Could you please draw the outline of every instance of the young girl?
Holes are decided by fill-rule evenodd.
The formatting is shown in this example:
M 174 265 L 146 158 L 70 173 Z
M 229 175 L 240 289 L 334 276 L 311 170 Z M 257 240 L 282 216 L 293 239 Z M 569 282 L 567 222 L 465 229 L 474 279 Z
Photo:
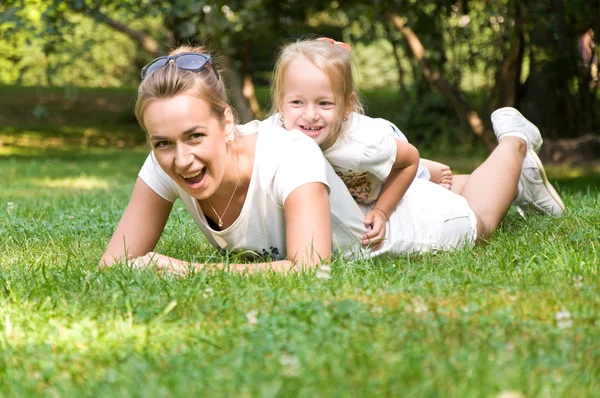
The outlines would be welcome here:
M 350 46 L 327 38 L 295 42 L 283 47 L 275 66 L 272 88 L 273 114 L 267 121 L 284 126 L 288 130 L 297 129 L 318 142 L 326 157 L 358 203 L 375 205 L 366 213 L 364 224 L 372 229 L 363 235 L 363 245 L 380 246 L 385 235 L 385 224 L 415 177 L 428 179 L 446 188 L 451 189 L 452 174 L 448 166 L 435 162 L 424 160 L 420 162 L 418 152 L 394 124 L 386 120 L 370 118 L 362 114 L 363 108 L 354 84 L 351 67 Z

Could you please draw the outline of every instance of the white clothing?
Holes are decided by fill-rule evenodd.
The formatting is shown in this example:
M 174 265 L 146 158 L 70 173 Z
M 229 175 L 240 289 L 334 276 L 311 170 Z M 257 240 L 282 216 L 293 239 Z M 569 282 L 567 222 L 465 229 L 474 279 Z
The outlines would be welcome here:
M 392 123 L 384 119 L 370 117 L 353 112 L 348 119 L 349 124 L 331 147 L 322 152 L 345 184 L 354 199 L 361 204 L 367 204 L 375 202 L 378 198 L 383 184 L 391 171 L 396 158 L 396 139 L 408 142 L 404 134 Z M 431 179 L 428 171 L 423 165 L 419 164 L 416 178 Z M 278 113 L 265 120 L 267 122 L 284 127 Z
M 325 160 L 319 147 L 313 140 L 299 132 L 288 133 L 278 127 L 266 125 L 261 126 L 255 121 L 243 126 L 239 126 L 239 130 L 244 134 L 258 133 L 252 175 L 244 205 L 238 219 L 229 227 L 221 231 L 212 229 L 196 200 L 175 183 L 160 167 L 151 152 L 138 175 L 150 188 L 167 201 L 174 202 L 177 198 L 181 199 L 194 220 L 211 245 L 219 249 L 237 252 L 246 252 L 275 260 L 287 258 L 284 203 L 288 195 L 298 187 L 311 182 L 321 182 L 331 189 L 331 183 L 327 182 L 335 176 L 335 172 Z M 345 204 L 339 203 L 333 197 L 330 203 L 340 210 L 333 213 L 332 222 L 334 247 L 347 254 L 360 250 L 358 240 L 365 229 L 362 220 L 364 216 L 339 179 L 333 179 L 333 185 L 338 184 L 336 191 L 346 191 L 346 195 L 341 195 L 345 200 Z M 356 221 L 349 223 L 346 218 Z
M 428 181 L 417 179 L 411 185 L 388 222 L 386 230 L 386 241 L 382 249 L 375 252 L 362 249 L 360 239 L 366 230 L 362 220 L 370 205 L 357 205 L 342 181 L 324 158 L 320 149 L 312 139 L 297 131 L 289 132 L 270 123 L 254 121 L 238 128 L 244 134 L 258 133 L 252 175 L 244 205 L 238 218 L 231 226 L 222 231 L 212 229 L 196 200 L 179 187 L 160 167 L 151 152 L 138 175 L 154 192 L 171 203 L 180 198 L 197 225 L 210 243 L 217 248 L 234 252 L 249 252 L 274 260 L 287 258 L 284 209 L 283 205 L 288 195 L 298 187 L 311 182 L 321 182 L 328 187 L 332 218 L 333 246 L 335 251 L 355 259 L 387 253 L 409 253 L 435 250 L 472 244 L 476 235 L 476 219 L 464 198 Z
M 432 182 L 422 179 L 415 179 L 410 186 L 386 224 L 386 242 L 380 251 L 373 253 L 377 255 L 384 252 L 397 253 L 408 253 L 446 250 L 473 245 L 477 236 L 477 219 L 465 198 Z M 374 204 L 369 205 L 360 205 L 364 212 L 371 208 Z

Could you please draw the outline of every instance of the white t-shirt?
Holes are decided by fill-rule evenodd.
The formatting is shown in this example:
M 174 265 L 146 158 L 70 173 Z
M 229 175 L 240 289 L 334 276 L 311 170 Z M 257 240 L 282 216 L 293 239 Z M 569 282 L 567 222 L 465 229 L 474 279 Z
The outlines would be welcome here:
M 361 204 L 369 204 L 375 202 L 378 198 L 383 184 L 391 171 L 396 158 L 396 139 L 408 142 L 405 135 L 392 123 L 384 119 L 370 117 L 356 113 L 351 113 L 349 120 L 349 124 L 331 147 L 322 152 L 344 183 L 354 199 Z M 419 165 L 416 178 L 430 180 L 430 174 L 424 166 Z M 269 123 L 284 126 L 278 113 L 265 120 Z
M 366 229 L 363 223 L 365 214 L 373 205 L 358 205 L 313 140 L 298 131 L 289 131 L 269 123 L 254 121 L 237 128 L 244 134 L 258 134 L 252 176 L 243 208 L 237 220 L 229 227 L 222 231 L 212 230 L 197 201 L 182 189 L 161 169 L 151 152 L 138 175 L 158 195 L 170 202 L 180 199 L 206 238 L 215 248 L 237 252 L 250 252 L 261 257 L 274 260 L 287 258 L 285 218 L 283 205 L 287 196 L 295 189 L 309 182 L 320 182 L 328 186 L 332 223 L 333 250 L 350 259 L 359 259 L 387 253 L 411 253 L 459 247 L 473 242 L 476 234 L 476 220 L 465 199 L 438 185 L 422 179 L 415 179 L 387 223 L 385 243 L 380 250 L 372 252 L 361 247 L 360 240 Z
M 321 182 L 337 194 L 330 197 L 334 248 L 346 255 L 368 255 L 361 248 L 358 240 L 365 230 L 363 223 L 364 214 L 354 201 L 329 164 L 325 160 L 319 147 L 313 140 L 301 133 L 296 131 L 290 133 L 279 127 L 254 121 L 238 128 L 244 134 L 258 133 L 252 175 L 244 204 L 238 219 L 229 227 L 222 231 L 212 230 L 196 199 L 188 194 L 180 187 L 161 169 L 152 152 L 148 157 L 139 174 L 140 178 L 161 197 L 170 202 L 181 199 L 193 219 L 207 239 L 214 247 L 234 252 L 250 252 L 254 255 L 275 260 L 286 258 L 286 229 L 283 205 L 289 194 L 302 185 L 313 182 Z

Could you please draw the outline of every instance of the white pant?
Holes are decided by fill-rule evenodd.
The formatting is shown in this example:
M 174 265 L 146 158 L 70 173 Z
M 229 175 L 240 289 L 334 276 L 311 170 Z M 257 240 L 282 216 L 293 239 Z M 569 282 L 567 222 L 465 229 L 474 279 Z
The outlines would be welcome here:
M 417 178 L 411 185 L 387 223 L 386 242 L 383 247 L 371 255 L 377 255 L 388 252 L 393 253 L 412 253 L 456 249 L 460 248 L 466 245 L 473 246 L 477 236 L 477 220 L 475 214 L 469 206 L 465 198 L 429 181 Z M 369 210 L 364 206 L 363 211 Z

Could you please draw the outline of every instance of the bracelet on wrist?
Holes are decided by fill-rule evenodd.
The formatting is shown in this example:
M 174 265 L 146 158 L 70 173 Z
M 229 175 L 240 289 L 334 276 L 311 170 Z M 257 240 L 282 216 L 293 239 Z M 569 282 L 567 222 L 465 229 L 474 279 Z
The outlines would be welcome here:
M 384 217 L 386 221 L 390 219 L 389 218 L 386 213 L 382 210 L 377 208 L 373 208 L 372 210 L 376 211 L 382 214 Z

